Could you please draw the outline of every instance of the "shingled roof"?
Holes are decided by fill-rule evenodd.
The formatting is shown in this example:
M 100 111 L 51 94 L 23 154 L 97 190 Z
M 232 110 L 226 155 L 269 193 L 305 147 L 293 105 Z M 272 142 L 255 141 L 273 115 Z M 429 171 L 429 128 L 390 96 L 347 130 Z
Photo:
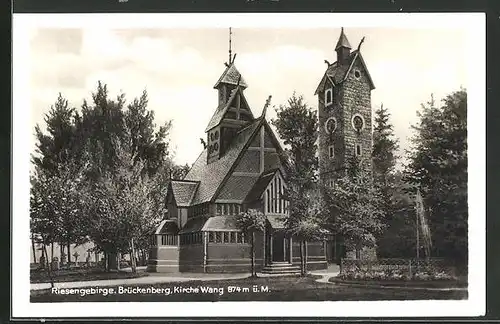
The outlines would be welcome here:
M 205 132 L 220 124 L 225 114 L 229 108 L 237 93 L 240 92 L 241 97 L 244 105 L 248 106 L 246 99 L 242 93 L 242 89 L 240 85 L 238 87 L 232 90 L 229 98 L 227 102 L 220 104 L 215 111 L 212 117 L 205 130 Z M 250 110 L 249 110 L 251 115 L 252 114 Z M 253 119 L 253 114 L 252 117 Z
M 274 170 L 269 170 L 268 172 L 261 175 L 256 182 L 246 197 L 245 200 L 246 203 L 250 203 L 260 199 L 261 196 L 264 191 L 267 187 L 270 182 L 273 178 L 275 174 L 280 169 L 272 169 Z
M 217 160 L 207 164 L 207 149 L 204 149 L 184 179 L 190 181 L 197 181 L 202 180 L 199 185 L 191 204 L 194 205 L 212 200 L 218 189 L 225 179 L 240 155 L 253 136 L 263 123 L 264 118 L 257 118 L 246 127 L 238 132 L 237 136 L 233 140 L 230 146 L 222 157 Z
M 198 181 L 191 181 L 173 180 L 169 183 L 171 183 L 172 192 L 176 202 L 177 206 L 181 207 L 185 207 L 190 205 L 195 193 L 198 186 L 200 182 Z
M 225 216 L 214 216 L 209 218 L 203 227 L 202 231 L 240 231 L 237 222 L 237 216 L 233 215 L 227 215 Z
M 246 88 L 248 87 L 245 81 L 235 66 L 232 62 L 225 70 L 217 82 L 214 86 L 214 88 L 218 88 L 219 84 L 222 83 L 230 84 L 234 85 L 238 85 L 238 81 L 239 79 L 239 84 L 242 88 Z
M 319 93 L 327 80 L 335 86 L 345 81 L 347 78 L 354 65 L 355 61 L 359 58 L 366 72 L 372 91 L 375 87 L 373 81 L 369 73 L 361 54 L 358 50 L 354 50 L 354 51 L 350 53 L 347 60 L 348 64 L 339 64 L 338 61 L 333 63 L 329 65 L 322 79 L 315 92 L 315 95 Z

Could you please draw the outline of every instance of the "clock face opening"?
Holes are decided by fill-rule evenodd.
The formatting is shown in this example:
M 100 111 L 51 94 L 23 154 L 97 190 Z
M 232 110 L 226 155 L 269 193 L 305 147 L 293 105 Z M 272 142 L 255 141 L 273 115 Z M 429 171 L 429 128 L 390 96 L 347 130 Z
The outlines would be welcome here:
M 360 131 L 364 128 L 364 122 L 363 118 L 359 115 L 355 115 L 352 119 L 352 125 L 355 130 L 359 132 Z
M 331 134 L 336 130 L 337 126 L 337 122 L 335 118 L 334 117 L 330 117 L 325 123 L 325 130 L 327 134 Z

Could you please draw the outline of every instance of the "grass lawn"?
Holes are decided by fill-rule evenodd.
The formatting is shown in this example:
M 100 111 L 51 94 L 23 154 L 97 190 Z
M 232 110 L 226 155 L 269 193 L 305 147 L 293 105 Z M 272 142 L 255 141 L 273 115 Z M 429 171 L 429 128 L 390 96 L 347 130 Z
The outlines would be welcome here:
M 56 294 L 48 290 L 31 295 L 31 302 L 147 302 L 210 301 L 329 301 L 392 300 L 445 299 L 467 299 L 467 291 L 430 291 L 420 290 L 355 287 L 315 282 L 316 277 L 287 276 L 289 277 L 273 277 L 240 279 L 202 282 L 198 281 L 138 286 L 123 286 L 130 289 L 139 287 L 147 289 L 156 288 L 157 293 L 132 291 L 119 293 L 119 287 L 108 287 L 114 289 L 114 293 L 105 295 L 101 292 L 84 296 L 77 294 Z M 213 288 L 212 292 L 202 292 L 201 287 Z M 233 292 L 229 292 L 230 287 L 239 287 Z
M 63 269 L 55 271 L 52 271 L 51 276 L 52 275 L 54 282 L 86 281 L 99 280 L 122 279 L 146 276 L 149 274 L 143 271 L 139 271 L 135 274 L 128 272 L 115 271 L 107 272 L 99 268 L 74 268 L 70 269 Z M 46 270 L 31 269 L 30 274 L 30 283 L 39 283 L 50 282 L 50 280 Z

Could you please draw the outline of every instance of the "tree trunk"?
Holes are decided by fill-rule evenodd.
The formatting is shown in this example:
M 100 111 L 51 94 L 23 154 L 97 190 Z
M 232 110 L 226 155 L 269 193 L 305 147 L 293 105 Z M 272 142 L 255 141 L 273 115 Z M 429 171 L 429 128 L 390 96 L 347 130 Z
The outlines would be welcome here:
M 52 241 L 51 246 L 51 256 L 50 260 L 52 261 L 54 257 L 54 244 Z
M 308 256 L 307 249 L 307 242 L 305 239 L 303 243 L 304 245 L 304 264 L 303 275 L 306 275 L 307 273 L 307 260 Z
M 255 232 L 252 232 L 252 236 L 251 253 L 252 253 L 251 258 L 251 267 L 252 277 L 256 277 L 255 264 Z
M 48 260 L 47 250 L 46 248 L 45 241 L 43 241 L 43 253 L 45 254 L 45 261 L 47 269 L 47 272 L 51 286 L 51 288 L 54 288 L 54 281 L 52 277 L 51 266 L 50 262 Z M 43 240 L 43 238 L 41 239 Z
M 104 269 L 106 272 L 109 271 L 108 262 L 108 252 L 106 251 L 103 252 L 104 260 L 103 259 L 104 263 Z
M 34 238 L 32 236 L 31 241 L 32 247 L 33 259 L 35 264 L 37 263 L 36 254 L 36 250 Z
M 303 242 L 301 239 L 300 244 L 300 268 L 301 274 L 303 277 L 304 273 L 303 271 L 304 267 L 304 249 Z
M 64 245 L 60 242 L 59 242 L 60 258 L 59 256 L 60 262 L 61 267 L 64 263 L 63 255 L 64 253 Z
M 72 265 L 71 264 L 71 257 L 70 244 L 68 241 L 67 246 L 67 254 L 68 266 Z
M 131 263 L 132 273 L 137 273 L 136 254 L 134 243 L 134 238 L 132 238 L 131 241 Z
M 110 252 L 107 257 L 108 269 L 106 270 L 110 271 L 113 270 L 117 270 L 117 262 L 118 256 L 116 252 Z

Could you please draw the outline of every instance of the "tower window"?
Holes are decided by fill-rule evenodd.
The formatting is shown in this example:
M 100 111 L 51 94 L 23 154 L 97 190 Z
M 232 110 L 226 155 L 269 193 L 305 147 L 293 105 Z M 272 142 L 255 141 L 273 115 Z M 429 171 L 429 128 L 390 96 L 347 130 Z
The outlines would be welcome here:
M 332 145 L 331 144 L 328 148 L 329 152 L 329 156 L 330 158 L 334 158 L 334 146 Z
M 365 124 L 364 118 L 360 114 L 356 114 L 352 117 L 351 124 L 352 122 L 352 127 L 358 132 L 359 132 L 364 128 Z
M 359 70 L 355 70 L 354 75 L 356 79 L 359 79 L 361 76 L 361 74 Z
M 332 104 L 333 102 L 333 92 L 331 88 L 326 90 L 325 91 L 325 105 L 327 106 Z
M 337 126 L 337 121 L 334 117 L 329 117 L 325 123 L 325 130 L 327 134 L 331 134 L 336 130 Z
M 362 152 L 362 149 L 361 144 L 356 144 L 355 150 L 356 156 L 361 156 Z
M 335 183 L 334 179 L 329 179 L 328 184 L 329 187 L 333 188 L 335 184 Z

